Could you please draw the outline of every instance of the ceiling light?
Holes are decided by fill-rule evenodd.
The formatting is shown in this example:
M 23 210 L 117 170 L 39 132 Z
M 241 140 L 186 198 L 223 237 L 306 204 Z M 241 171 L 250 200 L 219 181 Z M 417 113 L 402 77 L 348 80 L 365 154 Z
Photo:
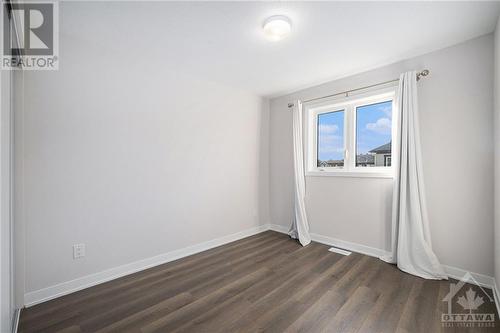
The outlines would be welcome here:
M 288 17 L 280 15 L 275 15 L 277 16 L 272 16 L 266 19 L 263 26 L 263 29 L 266 35 L 270 40 L 277 41 L 282 39 L 286 37 L 291 31 L 291 21 Z

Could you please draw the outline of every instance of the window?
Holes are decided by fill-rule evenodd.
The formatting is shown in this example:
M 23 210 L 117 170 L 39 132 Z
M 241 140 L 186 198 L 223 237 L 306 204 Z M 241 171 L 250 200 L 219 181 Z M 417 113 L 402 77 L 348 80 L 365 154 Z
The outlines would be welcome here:
M 393 112 L 394 87 L 362 95 L 348 97 L 332 101 L 306 105 L 305 109 L 307 117 L 307 141 L 308 175 L 373 176 L 391 176 L 393 122 Z
M 337 111 L 319 114 L 317 118 L 317 167 L 344 167 L 344 110 Z
M 389 166 L 387 160 L 391 156 L 392 128 L 392 100 L 356 107 L 356 167 L 384 167 Z
M 384 166 L 389 166 L 390 168 L 391 164 L 391 155 L 385 155 L 384 158 Z

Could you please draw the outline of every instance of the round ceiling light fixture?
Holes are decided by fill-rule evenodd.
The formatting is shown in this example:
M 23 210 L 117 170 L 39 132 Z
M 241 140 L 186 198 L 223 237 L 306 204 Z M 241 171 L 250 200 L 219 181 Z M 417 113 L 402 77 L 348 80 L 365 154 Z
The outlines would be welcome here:
M 288 17 L 281 15 L 277 15 L 269 17 L 265 21 L 263 27 L 264 32 L 269 39 L 273 41 L 278 41 L 286 37 L 291 31 L 291 21 Z

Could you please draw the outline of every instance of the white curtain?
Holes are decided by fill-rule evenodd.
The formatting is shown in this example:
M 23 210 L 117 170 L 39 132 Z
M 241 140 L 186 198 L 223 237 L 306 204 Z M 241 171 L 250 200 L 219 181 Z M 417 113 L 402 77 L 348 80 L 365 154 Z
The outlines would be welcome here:
M 305 182 L 304 165 L 303 142 L 303 126 L 302 105 L 301 101 L 297 101 L 292 105 L 293 123 L 293 141 L 294 163 L 294 218 L 289 233 L 292 238 L 298 239 L 300 243 L 304 246 L 308 245 L 311 241 L 309 233 L 309 227 L 305 205 Z
M 417 78 L 415 70 L 401 74 L 396 100 L 397 120 L 396 137 L 393 141 L 395 155 L 392 159 L 395 170 L 392 217 L 392 246 L 391 253 L 381 259 L 391 263 L 397 263 L 398 268 L 408 273 L 428 279 L 447 279 L 447 276 L 432 249 L 425 195 L 421 154 L 417 98 Z

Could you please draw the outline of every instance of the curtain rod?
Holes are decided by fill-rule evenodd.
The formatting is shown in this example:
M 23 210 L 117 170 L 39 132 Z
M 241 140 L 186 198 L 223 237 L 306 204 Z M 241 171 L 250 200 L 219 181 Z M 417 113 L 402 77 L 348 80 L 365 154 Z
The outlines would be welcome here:
M 349 93 L 374 87 L 390 83 L 399 81 L 399 79 L 395 79 L 387 81 L 386 81 L 379 83 L 361 87 L 333 94 L 315 98 L 309 99 L 301 102 L 305 103 L 318 100 L 341 95 L 346 95 L 346 98 Z M 417 73 L 417 81 L 426 76 L 429 75 L 430 71 L 426 69 L 423 70 Z M 288 107 L 290 107 L 294 106 L 294 104 L 289 102 Z

